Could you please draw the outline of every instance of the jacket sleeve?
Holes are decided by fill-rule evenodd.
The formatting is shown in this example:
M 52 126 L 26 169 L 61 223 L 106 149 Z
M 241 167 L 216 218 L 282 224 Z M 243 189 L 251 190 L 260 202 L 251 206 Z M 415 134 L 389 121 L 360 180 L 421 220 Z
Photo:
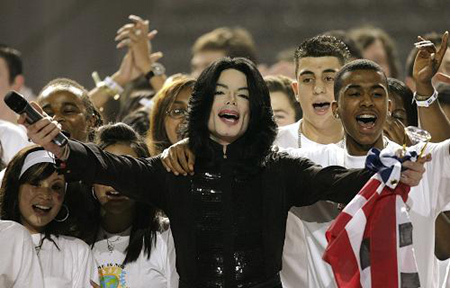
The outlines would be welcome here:
M 114 187 L 118 191 L 123 194 L 136 199 L 156 206 L 162 209 L 165 209 L 166 187 L 167 189 L 166 180 L 167 173 L 163 166 L 159 157 L 147 158 L 134 158 L 130 156 L 121 156 L 109 153 L 104 151 L 94 144 L 86 144 L 70 140 L 69 143 L 70 153 L 66 163 L 66 169 L 65 173 L 67 181 L 77 181 L 81 180 L 87 183 L 94 184 L 100 184 Z
M 329 200 L 340 203 L 349 203 L 353 197 L 357 194 L 374 173 L 365 169 L 349 169 L 339 166 L 330 166 L 323 168 L 308 159 L 299 157 L 295 157 L 284 155 L 281 160 L 285 177 L 288 203 L 291 206 L 304 206 L 311 205 L 320 200 Z

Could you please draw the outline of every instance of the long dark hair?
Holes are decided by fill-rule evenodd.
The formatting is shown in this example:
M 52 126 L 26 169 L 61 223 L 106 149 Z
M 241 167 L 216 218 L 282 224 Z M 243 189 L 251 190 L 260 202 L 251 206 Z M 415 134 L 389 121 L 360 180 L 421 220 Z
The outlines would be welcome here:
M 21 223 L 21 214 L 19 206 L 19 190 L 20 186 L 26 183 L 37 183 L 49 177 L 55 172 L 60 173 L 59 169 L 52 163 L 39 163 L 32 166 L 20 177 L 20 173 L 26 157 L 32 152 L 45 149 L 37 145 L 24 148 L 18 152 L 8 165 L 2 183 L 0 190 L 0 218 L 3 220 L 10 220 Z M 51 239 L 50 235 L 58 236 L 61 235 L 73 235 L 75 230 L 75 221 L 69 213 L 67 220 L 63 222 L 52 221 L 44 227 L 43 233 L 44 237 L 41 242 L 45 239 L 52 241 L 56 246 L 59 249 L 55 242 Z M 60 219 L 64 218 L 67 212 L 66 209 L 62 209 L 54 219 Z M 64 200 L 64 203 L 70 212 L 70 207 Z
M 178 95 L 183 89 L 190 88 L 195 84 L 195 80 L 186 76 L 179 76 L 171 82 L 165 85 L 156 95 L 153 100 L 154 104 L 151 111 L 150 118 L 150 129 L 147 135 L 147 144 L 152 156 L 160 154 L 163 150 L 167 148 L 172 144 L 169 139 L 165 127 L 165 121 L 168 116 L 167 113 L 170 110 Z
M 161 212 L 153 206 L 137 201 L 135 205 L 135 212 L 132 224 L 129 243 L 126 256 L 123 265 L 137 260 L 141 252 L 144 245 L 144 252 L 149 259 L 150 256 L 152 243 L 156 243 L 156 231 L 162 230 L 158 216 Z M 96 142 L 101 149 L 105 149 L 109 146 L 116 144 L 122 144 L 129 145 L 137 155 L 139 157 L 149 157 L 149 151 L 143 139 L 129 126 L 123 123 L 116 123 L 103 126 L 99 128 L 96 137 Z M 93 246 L 97 237 L 100 226 L 100 215 L 101 207 L 98 201 L 96 207 L 95 227 L 96 227 L 92 245 Z
M 239 140 L 243 148 L 240 156 L 241 162 L 248 172 L 255 172 L 255 168 L 264 166 L 266 157 L 270 153 L 272 144 L 276 136 L 277 130 L 277 126 L 274 120 L 271 107 L 269 91 L 261 75 L 254 64 L 249 60 L 245 58 L 231 58 L 227 57 L 213 63 L 202 72 L 195 85 L 189 102 L 188 129 L 189 144 L 196 157 L 206 160 L 213 160 L 215 157 L 210 137 L 210 132 L 207 125 L 214 99 L 214 93 L 216 89 L 216 84 L 222 72 L 227 69 L 235 69 L 245 74 L 247 78 L 247 83 L 250 95 L 249 99 L 250 103 L 250 118 L 247 130 Z

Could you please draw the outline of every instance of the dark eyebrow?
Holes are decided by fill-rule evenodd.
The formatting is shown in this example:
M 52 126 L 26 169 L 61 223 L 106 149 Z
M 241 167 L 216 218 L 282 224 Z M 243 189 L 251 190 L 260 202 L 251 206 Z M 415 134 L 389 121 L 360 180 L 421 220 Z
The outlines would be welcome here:
M 353 89 L 351 88 L 358 89 L 362 87 L 359 85 L 353 84 L 348 85 L 346 88 L 345 86 L 346 91 L 348 89 Z
M 42 109 L 51 108 L 51 104 L 50 103 L 46 103 L 48 104 L 42 105 Z
M 219 86 L 224 88 L 229 89 L 229 87 L 227 85 L 219 83 L 216 83 L 216 86 Z M 248 87 L 243 87 L 236 89 L 239 91 L 244 90 L 249 91 Z
M 308 75 L 314 75 L 314 73 L 310 71 L 306 70 L 307 71 L 302 71 L 299 75 L 299 76 Z
M 373 89 L 378 89 L 379 88 L 384 90 L 385 88 L 385 87 L 379 84 L 376 84 L 371 87 Z
M 325 71 L 324 69 L 322 73 L 335 73 L 338 71 L 335 69 L 325 69 Z
M 71 102 L 63 102 L 62 106 L 68 106 L 79 107 L 77 105 Z
M 224 88 L 228 88 L 228 86 L 224 84 L 218 83 L 216 83 L 216 86 L 219 86 Z
M 175 104 L 187 104 L 185 102 L 177 100 L 176 100 L 172 103 Z

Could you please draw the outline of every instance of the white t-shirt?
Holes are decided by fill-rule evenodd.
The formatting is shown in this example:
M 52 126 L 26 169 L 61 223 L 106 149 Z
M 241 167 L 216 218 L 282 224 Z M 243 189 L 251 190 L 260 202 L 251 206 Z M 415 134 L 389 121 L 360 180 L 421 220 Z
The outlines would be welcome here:
M 150 258 L 147 258 L 143 247 L 137 260 L 124 266 L 122 264 L 125 258 L 130 236 L 130 228 L 122 233 L 118 234 L 111 234 L 101 229 L 99 235 L 99 239 L 95 244 L 93 248 L 94 256 L 98 266 L 98 273 L 100 276 L 100 282 L 102 287 L 122 287 L 137 288 L 141 287 L 164 288 L 177 288 L 179 278 L 175 266 L 175 252 L 173 238 L 170 229 L 162 233 L 157 232 L 156 246 L 152 246 Z M 107 249 L 109 244 L 111 249 Z
M 328 277 L 326 273 L 320 273 L 324 276 L 316 280 L 317 276 L 311 272 L 308 268 L 313 261 L 311 253 L 315 251 L 316 246 L 322 246 L 305 242 L 307 233 L 321 233 L 314 227 L 306 227 L 300 219 L 300 215 L 308 214 L 311 209 L 320 211 L 322 221 L 329 222 L 337 215 L 337 204 L 327 201 L 320 201 L 315 204 L 307 207 L 292 207 L 288 213 L 286 224 L 286 228 L 285 239 L 282 258 L 282 269 L 280 273 L 282 283 L 284 288 L 313 287 L 334 287 L 321 285 L 323 286 L 313 285 L 316 283 L 330 283 L 334 284 L 334 278 Z M 328 145 L 315 142 L 307 138 L 305 135 L 301 134 L 299 139 L 299 133 L 300 121 L 292 124 L 280 127 L 274 144 L 281 148 L 298 148 L 301 142 L 301 149 L 295 149 L 300 151 L 325 147 Z M 321 159 L 311 159 L 317 163 L 327 166 L 327 162 L 321 162 Z M 326 264 L 324 269 L 332 270 Z M 309 237 L 312 241 L 314 243 L 314 237 Z M 342 141 L 336 145 L 343 145 Z M 316 211 L 313 215 L 317 215 Z
M 433 160 L 425 165 L 426 172 L 418 186 L 411 188 L 407 205 L 411 208 L 409 212 L 413 228 L 413 244 L 418 266 L 420 280 L 423 287 L 438 287 L 439 273 L 439 267 L 436 259 L 434 255 L 435 233 L 435 220 L 438 215 L 450 201 L 450 158 L 449 151 L 450 139 L 440 143 L 429 143 L 425 151 L 432 154 Z M 303 149 L 292 149 L 290 153 L 312 159 L 329 159 L 329 165 L 335 164 L 342 165 L 341 163 L 334 163 L 331 161 L 339 161 L 340 157 L 344 161 L 343 166 L 350 168 L 357 168 L 359 161 L 363 167 L 364 161 L 358 160 L 358 157 L 348 155 L 345 150 L 335 145 L 331 144 L 324 148 L 307 151 Z M 308 274 L 314 273 L 321 278 L 325 277 L 325 270 L 321 271 L 323 261 L 321 257 L 323 250 L 319 257 L 311 254 L 313 262 L 308 261 Z M 395 151 L 401 147 L 397 144 L 390 141 L 388 147 Z M 317 238 L 315 243 L 322 243 L 319 237 L 325 238 L 323 232 L 313 234 Z M 318 286 L 317 283 L 304 287 L 328 287 L 326 286 Z M 308 241 L 308 250 L 312 244 Z M 322 247 L 318 246 L 313 248 L 318 250 Z M 332 273 L 327 276 L 332 278 Z M 419 148 L 423 147 L 419 143 Z
M 38 258 L 35 252 L 35 247 L 31 239 L 29 232 L 21 225 L 12 221 L 0 221 L 0 287 L 5 288 L 26 288 L 30 287 L 37 288 L 44 288 L 44 283 Z
M 61 235 L 57 237 L 51 235 L 52 242 L 46 239 L 42 242 L 41 248 L 37 250 L 44 278 L 46 288 L 52 287 L 57 288 L 70 288 L 91 287 L 90 280 L 99 283 L 99 279 L 94 259 L 91 251 L 88 245 L 82 241 L 76 238 Z M 40 234 L 31 235 L 35 246 L 39 246 L 44 235 Z M 59 247 L 57 248 L 54 243 Z
M 2 154 L 1 160 L 6 164 L 13 158 L 18 151 L 25 147 L 34 144 L 29 142 L 25 131 L 23 127 L 18 125 L 15 125 L 7 121 L 0 120 L 0 142 Z

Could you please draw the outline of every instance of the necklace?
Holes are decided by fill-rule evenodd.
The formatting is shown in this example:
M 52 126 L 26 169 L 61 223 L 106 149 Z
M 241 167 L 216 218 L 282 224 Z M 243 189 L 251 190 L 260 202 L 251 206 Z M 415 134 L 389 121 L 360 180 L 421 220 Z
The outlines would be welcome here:
M 105 233 L 104 238 L 106 239 L 107 247 L 108 250 L 111 254 L 115 248 L 115 244 L 113 244 L 121 239 L 121 236 L 120 235 L 115 238 L 117 239 L 111 240 L 109 239 Z

